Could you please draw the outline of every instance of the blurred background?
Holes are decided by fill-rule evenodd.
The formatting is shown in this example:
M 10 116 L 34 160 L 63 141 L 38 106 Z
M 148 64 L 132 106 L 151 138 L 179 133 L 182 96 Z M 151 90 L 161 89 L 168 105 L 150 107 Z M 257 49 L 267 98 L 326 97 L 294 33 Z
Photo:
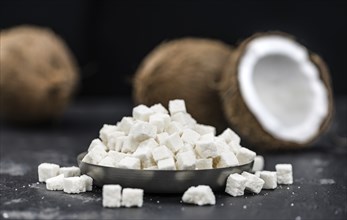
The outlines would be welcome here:
M 36 0 L 1 0 L 0 5 L 0 29 L 22 24 L 32 24 L 49 27 L 63 38 L 76 56 L 81 70 L 81 83 L 76 98 L 90 96 L 131 97 L 131 79 L 142 59 L 158 44 L 171 39 L 188 36 L 204 37 L 219 39 L 234 46 L 243 39 L 259 31 L 278 30 L 290 33 L 311 50 L 322 56 L 330 68 L 334 91 L 336 95 L 346 95 L 347 69 L 347 12 L 346 1 L 338 1 L 334 0 L 320 1 L 295 0 L 287 1 L 253 1 L 249 0 L 225 1 L 212 0 L 206 1 L 144 1 L 128 0 L 124 1 L 62 0 L 58 1 Z

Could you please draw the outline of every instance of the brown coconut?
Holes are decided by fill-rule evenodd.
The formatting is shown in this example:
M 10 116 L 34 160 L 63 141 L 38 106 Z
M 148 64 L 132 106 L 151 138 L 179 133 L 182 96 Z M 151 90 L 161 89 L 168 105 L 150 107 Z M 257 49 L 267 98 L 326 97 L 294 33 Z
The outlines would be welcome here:
M 6 120 L 25 123 L 40 122 L 53 119 L 59 117 L 69 102 L 78 82 L 78 71 L 74 57 L 63 40 L 52 31 L 50 29 L 32 26 L 18 26 L 0 32 L 1 47 L 0 48 L 0 73 L 1 79 L 0 83 L 1 99 L 1 117 Z
M 160 103 L 166 106 L 170 100 L 179 98 L 185 100 L 187 107 L 187 111 L 200 123 L 216 126 L 220 130 L 226 127 L 226 121 L 223 114 L 221 102 L 218 91 L 218 87 L 224 65 L 229 59 L 231 52 L 231 47 L 219 41 L 206 39 L 192 38 L 184 38 L 163 43 L 154 49 L 144 60 L 135 74 L 134 83 L 134 98 L 137 103 L 149 105 Z
M 331 121 L 333 112 L 333 95 L 331 82 L 327 66 L 320 56 L 309 51 L 309 58 L 315 65 L 319 69 L 320 77 L 326 88 L 328 93 L 328 113 L 321 124 L 318 133 L 304 143 L 298 143 L 290 141 L 284 141 L 276 138 L 264 130 L 262 126 L 246 104 L 240 90 L 240 85 L 237 77 L 239 73 L 238 70 L 240 60 L 245 52 L 249 43 L 256 38 L 268 35 L 277 35 L 284 36 L 291 40 L 295 41 L 295 38 L 287 34 L 279 32 L 270 32 L 266 33 L 258 33 L 242 41 L 238 47 L 233 52 L 225 66 L 222 76 L 220 87 L 220 95 L 223 101 L 223 109 L 230 126 L 249 143 L 253 146 L 256 146 L 260 149 L 297 149 L 308 146 L 322 134 L 326 131 Z

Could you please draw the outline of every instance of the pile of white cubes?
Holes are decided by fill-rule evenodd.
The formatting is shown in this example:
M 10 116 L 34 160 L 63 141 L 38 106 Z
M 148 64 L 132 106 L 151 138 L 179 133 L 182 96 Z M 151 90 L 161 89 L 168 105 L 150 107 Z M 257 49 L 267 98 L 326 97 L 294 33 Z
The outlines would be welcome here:
M 276 189 L 278 184 L 293 184 L 292 164 L 277 164 L 274 171 L 263 171 L 264 163 L 264 158 L 252 151 L 240 145 L 240 137 L 228 127 L 222 134 L 216 136 L 216 130 L 213 126 L 198 124 L 186 110 L 185 101 L 177 99 L 169 102 L 169 111 L 159 103 L 149 107 L 140 104 L 134 108 L 131 117 L 124 117 L 115 125 L 104 125 L 100 131 L 99 138 L 93 139 L 82 162 L 103 166 L 127 169 L 158 170 L 196 170 L 221 168 L 241 165 L 253 162 L 252 173 L 247 172 L 231 174 L 227 177 L 225 192 L 234 197 L 244 195 L 245 191 L 257 194 L 263 189 Z M 92 190 L 93 179 L 86 175 L 80 176 L 80 171 L 78 167 L 61 167 L 55 164 L 44 163 L 38 166 L 39 182 L 46 182 L 47 190 L 62 190 L 67 193 L 78 193 Z M 108 208 L 125 207 L 142 207 L 144 191 L 140 189 L 124 188 L 115 184 L 103 185 L 103 206 Z M 214 205 L 216 201 L 215 195 L 209 186 L 205 185 L 191 186 L 182 196 L 182 202 L 200 205 Z
M 104 166 L 130 169 L 159 170 L 184 170 L 207 169 L 219 168 L 235 166 L 250 163 L 256 157 L 256 153 L 240 145 L 240 138 L 235 132 L 228 128 L 221 134 L 217 136 L 215 127 L 207 125 L 199 124 L 187 112 L 184 100 L 177 99 L 169 102 L 169 111 L 160 104 L 156 104 L 150 107 L 143 105 L 139 105 L 134 108 L 132 113 L 132 117 L 123 117 L 122 120 L 115 125 L 104 125 L 100 131 L 99 138 L 93 140 L 90 145 L 87 153 L 83 160 L 83 162 Z

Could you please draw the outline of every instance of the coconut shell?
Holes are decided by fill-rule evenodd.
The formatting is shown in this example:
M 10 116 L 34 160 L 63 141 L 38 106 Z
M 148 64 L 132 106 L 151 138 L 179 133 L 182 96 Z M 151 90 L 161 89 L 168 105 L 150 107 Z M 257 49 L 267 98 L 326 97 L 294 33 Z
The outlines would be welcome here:
M 316 54 L 310 52 L 309 55 L 311 60 L 317 67 L 320 73 L 320 77 L 327 89 L 329 102 L 328 112 L 329 112 L 327 116 L 321 124 L 319 132 L 312 138 L 306 142 L 301 144 L 294 142 L 280 140 L 274 137 L 270 134 L 266 132 L 256 118 L 249 109 L 244 101 L 239 86 L 238 77 L 238 66 L 246 48 L 249 43 L 256 38 L 266 35 L 279 35 L 287 37 L 293 40 L 296 40 L 291 36 L 281 32 L 269 32 L 267 33 L 259 33 L 252 36 L 243 41 L 234 51 L 224 69 L 221 82 L 220 93 L 222 100 L 224 112 L 231 127 L 233 129 L 252 146 L 262 150 L 265 149 L 299 149 L 308 146 L 322 134 L 328 127 L 331 121 L 333 112 L 333 98 L 332 87 L 328 68 L 324 61 Z
M 223 68 L 231 53 L 231 48 L 227 45 L 219 41 L 213 40 L 193 38 L 185 38 L 163 43 L 154 49 L 144 60 L 135 74 L 134 83 L 134 100 L 138 103 L 149 105 L 160 103 L 167 107 L 169 100 L 180 98 L 185 100 L 188 112 L 200 123 L 216 126 L 218 130 L 224 129 L 227 125 L 225 120 L 219 95 L 218 87 Z
M 9 29 L 0 31 L 1 48 L 0 59 L 0 70 L 1 79 L 0 83 L 1 99 L 1 117 L 9 121 L 25 123 L 35 123 L 50 120 L 59 117 L 67 105 L 78 82 L 78 72 L 75 60 L 70 51 L 62 39 L 50 30 L 45 28 L 30 26 L 20 26 Z

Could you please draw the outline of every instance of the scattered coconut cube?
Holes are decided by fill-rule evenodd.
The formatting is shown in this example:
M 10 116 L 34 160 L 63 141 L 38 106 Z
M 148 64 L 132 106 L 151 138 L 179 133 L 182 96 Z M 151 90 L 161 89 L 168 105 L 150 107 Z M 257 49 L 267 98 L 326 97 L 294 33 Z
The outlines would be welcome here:
M 180 137 L 178 133 L 174 133 L 170 135 L 168 135 L 170 136 L 166 139 L 165 144 L 173 153 L 175 153 L 183 146 L 183 142 Z
M 212 158 L 209 158 L 205 159 L 197 159 L 196 162 L 196 170 L 211 169 L 213 168 L 213 160 Z
M 215 205 L 216 201 L 215 196 L 212 190 L 209 186 L 205 185 L 200 185 L 195 187 L 193 186 L 187 189 L 184 193 L 182 197 L 182 201 L 186 203 L 188 203 L 195 204 L 200 206 L 207 205 Z
M 64 176 L 65 177 L 69 177 L 80 176 L 81 172 L 79 167 L 73 166 L 71 167 L 60 167 L 59 172 L 59 174 L 63 174 Z
M 256 153 L 255 152 L 243 147 L 241 147 L 237 154 L 236 155 L 236 156 L 238 160 L 240 165 L 246 164 L 247 163 L 251 163 L 249 162 L 253 161 L 256 156 Z
M 134 119 L 131 117 L 123 117 L 119 124 L 118 123 L 118 128 L 127 135 L 128 135 L 130 130 L 135 123 Z
M 168 111 L 162 104 L 158 103 L 160 104 L 155 104 L 150 107 L 150 108 L 153 112 L 158 113 L 168 114 Z
M 237 173 L 233 174 L 231 174 L 227 179 L 226 185 L 225 192 L 232 196 L 237 197 L 235 196 L 240 196 L 244 195 L 244 191 L 246 186 L 246 183 L 247 179 L 243 176 Z
M 80 178 L 84 184 L 85 186 L 86 191 L 92 191 L 93 181 L 93 180 L 90 176 L 83 174 L 85 175 L 81 175 Z
M 60 166 L 56 164 L 50 163 L 41 163 L 38 167 L 38 174 L 39 182 L 44 182 L 48 179 L 56 176 L 59 175 L 59 170 Z
M 143 203 L 143 200 L 144 192 L 142 189 L 130 188 L 124 188 L 122 194 L 122 198 L 121 202 L 122 206 L 129 207 L 142 207 Z
M 253 172 L 260 171 L 264 169 L 264 157 L 260 155 L 257 155 L 254 159 L 254 161 L 252 169 Z
M 141 169 L 141 163 L 139 159 L 135 157 L 132 157 L 128 156 L 124 158 L 118 163 L 118 168 L 133 169 Z
M 293 178 L 292 165 L 290 164 L 277 164 L 275 167 L 277 175 L 277 183 L 280 184 L 293 184 Z
M 191 129 L 184 129 L 181 137 L 182 141 L 186 143 L 193 144 L 199 140 L 200 136 L 200 134 Z
M 218 163 L 217 163 L 216 167 L 219 168 L 230 167 L 239 165 L 239 163 L 234 153 L 230 151 L 224 151 L 219 157 Z
M 138 122 L 130 129 L 129 136 L 132 136 L 134 140 L 140 142 L 145 140 L 149 138 L 155 138 L 157 133 L 157 129 L 156 126 L 152 125 L 147 122 Z
M 196 142 L 196 146 L 195 148 L 197 152 L 201 157 L 202 158 L 213 158 L 218 156 L 218 152 L 217 147 L 214 141 L 203 141 L 199 140 L 201 141 Z
M 211 134 L 216 135 L 216 128 L 212 126 L 209 125 L 197 124 L 194 126 L 194 130 L 200 134 L 201 135 L 207 134 L 209 133 L 213 133 Z
M 112 184 L 106 184 L 108 185 L 103 185 L 102 192 L 102 203 L 103 207 L 113 208 L 120 207 L 121 205 L 121 192 L 122 188 L 120 185 Z
M 146 106 L 141 104 L 142 105 L 139 105 L 133 108 L 133 117 L 134 119 L 148 122 L 150 115 L 152 115 L 154 113 L 153 110 L 152 110 Z
M 242 175 L 242 176 L 246 178 L 246 190 L 247 190 L 254 193 L 258 194 L 261 190 L 262 189 L 265 181 L 258 177 L 253 174 L 247 172 L 243 172 Z
M 100 139 L 96 138 L 97 139 L 93 139 L 88 149 L 88 152 L 92 150 L 93 148 L 99 146 L 97 147 L 101 147 L 105 149 L 103 150 L 107 150 L 107 147 Z
M 169 158 L 173 156 L 172 152 L 164 145 L 162 145 L 152 150 L 152 155 L 153 159 L 157 162 L 157 161 Z
M 159 170 L 176 170 L 176 167 L 174 159 L 171 157 L 172 158 L 163 159 L 158 161 L 157 164 Z
M 46 180 L 46 189 L 49 190 L 63 190 L 64 174 L 60 174 L 60 175 L 53 177 L 50 178 Z
M 169 136 L 170 135 L 166 132 L 162 132 L 162 133 L 157 134 L 156 139 L 157 143 L 161 144 L 159 145 L 164 145 L 166 141 L 166 140 Z
M 86 186 L 84 180 L 79 177 L 66 177 L 68 178 L 64 178 L 63 185 L 63 190 L 65 193 L 74 194 L 84 192 L 86 191 Z
M 107 156 L 107 153 L 103 148 L 99 147 L 94 147 L 91 151 L 86 154 L 82 161 L 86 163 L 97 164 L 99 164 L 100 161 Z
M 277 176 L 276 172 L 266 171 L 260 171 L 260 178 L 264 180 L 263 190 L 264 189 L 273 189 L 277 188 Z
M 187 152 L 182 152 L 177 154 L 176 157 L 177 163 L 177 168 L 180 170 L 193 170 L 195 169 L 196 159 L 195 153 L 192 151 L 185 151 Z
M 171 115 L 174 115 L 175 113 L 182 112 L 186 112 L 186 108 L 185 101 L 181 99 L 177 99 L 169 101 L 169 111 Z

